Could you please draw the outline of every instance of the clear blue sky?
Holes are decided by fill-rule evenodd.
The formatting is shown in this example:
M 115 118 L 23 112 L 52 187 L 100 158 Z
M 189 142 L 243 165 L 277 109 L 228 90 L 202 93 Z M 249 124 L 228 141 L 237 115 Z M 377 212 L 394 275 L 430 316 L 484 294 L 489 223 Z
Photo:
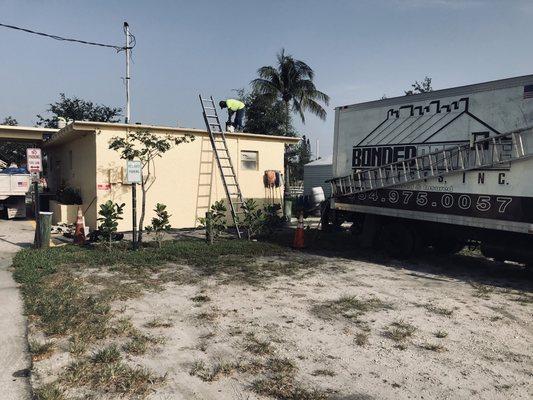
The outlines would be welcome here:
M 0 22 L 65 36 L 123 45 L 122 22 L 128 21 L 137 39 L 132 70 L 132 120 L 145 123 L 192 127 L 203 127 L 197 96 L 199 92 L 221 98 L 233 95 L 232 89 L 247 87 L 259 66 L 275 63 L 275 55 L 282 47 L 314 68 L 317 87 L 332 97 L 326 122 L 309 116 L 306 125 L 297 124 L 300 131 L 314 140 L 319 137 L 322 156 L 330 153 L 333 140 L 333 107 L 380 98 L 384 94 L 390 97 L 403 94 L 412 82 L 431 75 L 435 89 L 533 73 L 533 0 L 325 0 L 167 1 L 70 1 L 50 0 L 44 1 L 0 0 Z M 113 50 L 59 42 L 0 27 L 0 118 L 12 114 L 22 125 L 34 125 L 36 113 L 42 113 L 60 92 L 113 106 L 124 106 L 124 55 Z

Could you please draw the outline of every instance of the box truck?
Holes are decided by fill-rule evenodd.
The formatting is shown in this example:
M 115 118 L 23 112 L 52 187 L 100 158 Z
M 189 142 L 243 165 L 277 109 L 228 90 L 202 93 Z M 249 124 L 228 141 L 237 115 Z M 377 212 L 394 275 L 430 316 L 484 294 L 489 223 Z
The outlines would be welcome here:
M 533 125 L 533 75 L 529 75 L 417 94 L 337 107 L 335 113 L 332 195 L 327 215 L 329 221 L 338 224 L 345 221 L 352 222 L 352 230 L 364 246 L 382 245 L 391 256 L 406 257 L 423 246 L 430 246 L 441 252 L 454 253 L 469 242 L 480 244 L 484 255 L 500 260 L 512 260 L 529 263 L 533 261 Z

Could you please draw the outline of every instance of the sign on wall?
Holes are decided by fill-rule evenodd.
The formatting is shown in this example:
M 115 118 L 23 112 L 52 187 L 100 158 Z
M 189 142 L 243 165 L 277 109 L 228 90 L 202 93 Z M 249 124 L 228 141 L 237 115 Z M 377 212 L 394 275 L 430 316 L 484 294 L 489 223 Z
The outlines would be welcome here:
M 137 160 L 130 160 L 128 161 L 127 162 L 127 167 L 126 176 L 127 182 L 132 183 L 141 183 L 142 179 L 142 166 L 141 161 Z
M 30 173 L 37 173 L 42 172 L 42 158 L 41 149 L 37 148 L 27 148 L 26 152 L 27 154 L 27 168 Z

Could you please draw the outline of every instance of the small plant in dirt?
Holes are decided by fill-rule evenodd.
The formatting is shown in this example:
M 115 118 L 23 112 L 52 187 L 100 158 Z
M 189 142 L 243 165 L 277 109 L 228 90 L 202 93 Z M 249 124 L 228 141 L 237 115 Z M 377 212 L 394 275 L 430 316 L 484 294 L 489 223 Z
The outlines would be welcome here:
M 39 361 L 47 358 L 51 356 L 53 352 L 54 346 L 53 342 L 46 342 L 42 343 L 38 341 L 34 340 L 29 340 L 29 351 L 31 355 L 32 361 Z
M 453 309 L 437 306 L 433 304 L 426 304 L 424 307 L 429 311 L 435 314 L 436 314 L 449 317 L 453 314 Z
M 258 206 L 257 202 L 253 199 L 246 199 L 242 205 L 242 209 L 244 216 L 240 218 L 239 223 L 242 228 L 246 231 L 249 240 L 260 234 L 264 228 L 266 217 L 262 210 Z
M 110 363 L 117 362 L 121 360 L 120 352 L 116 345 L 111 345 L 98 351 L 93 354 L 92 359 L 93 363 Z
M 227 217 L 226 219 L 227 208 L 223 200 L 213 202 L 210 208 L 211 216 L 211 230 L 212 228 L 214 238 L 218 238 L 222 232 L 226 231 L 227 227 Z M 207 221 L 205 217 L 199 217 L 198 221 L 200 224 L 200 228 L 205 228 Z
M 333 371 L 329 369 L 316 369 L 310 374 L 313 376 L 324 376 L 331 377 L 336 376 L 336 373 Z
M 245 350 L 253 354 L 262 356 L 263 355 L 271 354 L 274 349 L 273 349 L 270 341 L 260 339 L 256 337 L 254 333 L 248 333 L 246 336 Z
M 157 344 L 161 343 L 162 340 L 152 336 L 144 334 L 140 332 L 137 332 L 131 335 L 131 340 L 122 346 L 124 351 L 130 354 L 136 355 L 140 355 L 145 354 L 149 347 Z
M 436 352 L 445 352 L 446 350 L 447 349 L 443 346 L 439 344 L 430 343 L 426 343 L 421 346 L 424 348 L 424 349 Z
M 151 320 L 144 324 L 145 327 L 150 328 L 169 328 L 173 326 L 172 322 L 168 320 L 163 320 L 159 318 L 155 318 Z
M 449 335 L 448 334 L 446 331 L 440 330 L 436 332 L 435 333 L 435 337 L 440 338 L 445 338 Z
M 355 336 L 355 340 L 354 338 L 355 343 L 359 346 L 366 346 L 364 345 L 368 344 L 369 334 L 366 332 L 358 332 Z
M 191 302 L 192 301 L 196 303 L 203 303 L 211 301 L 211 299 L 209 296 L 201 294 L 200 294 L 191 298 Z
M 279 204 L 272 204 L 270 205 L 266 205 L 263 210 L 264 218 L 264 224 L 263 233 L 267 235 L 272 235 L 275 231 L 277 229 L 283 224 L 283 219 L 280 215 L 281 205 Z
M 101 234 L 102 239 L 107 242 L 110 250 L 111 250 L 114 236 L 117 231 L 118 223 L 119 220 L 122 220 L 122 216 L 125 203 L 120 204 L 114 203 L 110 199 L 105 203 L 100 205 L 100 209 L 98 213 L 101 216 L 96 220 L 101 221 L 98 228 Z
M 64 389 L 60 388 L 56 381 L 42 386 L 34 390 L 33 400 L 68 400 L 64 393 Z
M 489 299 L 490 295 L 494 292 L 494 287 L 481 284 L 475 282 L 471 282 L 471 286 L 475 289 L 474 296 L 475 297 L 477 297 L 485 299 Z
M 393 340 L 397 342 L 405 341 L 405 340 L 413 335 L 416 330 L 415 326 L 407 322 L 403 321 L 396 321 L 398 322 L 393 322 L 385 333 L 386 336 Z
M 154 239 L 157 243 L 159 248 L 161 248 L 162 243 L 165 233 L 171 230 L 171 225 L 169 219 L 171 216 L 166 209 L 166 205 L 159 203 L 157 203 L 154 211 L 157 215 L 151 219 L 151 225 L 146 227 L 147 234 L 154 234 Z
M 192 376 L 197 376 L 202 380 L 206 382 L 212 382 L 218 380 L 221 376 L 225 376 L 229 375 L 235 371 L 239 370 L 243 368 L 239 362 L 235 362 L 221 361 L 215 364 L 210 368 L 206 365 L 204 361 L 197 361 L 193 363 L 193 364 L 189 373 Z
M 366 299 L 360 299 L 354 296 L 343 296 L 336 300 L 330 301 L 314 306 L 312 310 L 316 315 L 322 318 L 327 319 L 340 316 L 350 319 L 356 319 L 367 312 L 377 311 L 391 308 L 391 306 L 377 298 L 373 297 Z

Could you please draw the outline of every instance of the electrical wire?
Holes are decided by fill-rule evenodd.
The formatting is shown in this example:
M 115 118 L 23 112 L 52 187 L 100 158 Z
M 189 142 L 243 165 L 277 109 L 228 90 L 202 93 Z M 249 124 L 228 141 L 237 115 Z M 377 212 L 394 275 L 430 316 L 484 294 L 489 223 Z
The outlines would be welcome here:
M 77 39 L 61 37 L 62 36 L 53 35 L 35 31 L 28 29 L 6 24 L 0 23 L 1 27 L 22 31 L 32 34 L 50 38 L 56 40 L 61 41 L 65 41 L 79 43 L 87 45 L 97 46 L 115 49 L 118 52 L 126 50 L 126 46 L 118 46 L 114 45 L 95 42 L 86 41 Z M 130 50 L 135 46 L 135 36 L 130 33 L 130 39 L 132 39 L 133 43 L 130 43 Z

